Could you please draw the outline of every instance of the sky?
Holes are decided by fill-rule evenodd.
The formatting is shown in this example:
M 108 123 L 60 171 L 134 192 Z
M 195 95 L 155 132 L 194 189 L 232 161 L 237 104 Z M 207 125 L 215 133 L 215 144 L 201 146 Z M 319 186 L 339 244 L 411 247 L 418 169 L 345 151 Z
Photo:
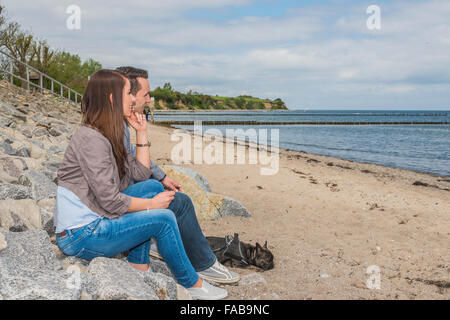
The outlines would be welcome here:
M 168 82 L 181 93 L 190 90 L 212 95 L 227 96 L 249 95 L 269 99 L 282 98 L 290 109 L 350 109 L 373 110 L 380 109 L 450 110 L 450 0 L 373 0 L 369 1 L 359 0 L 257 0 L 120 0 L 0 0 L 6 8 L 9 18 L 19 23 L 38 38 L 47 40 L 52 47 L 97 60 L 106 68 L 129 65 L 149 70 L 151 89 Z M 67 29 L 67 21 L 70 16 L 66 11 L 71 4 L 80 7 L 80 29 Z M 380 29 L 368 29 L 367 21 L 373 21 L 373 12 L 366 12 L 370 5 L 376 5 L 380 10 Z

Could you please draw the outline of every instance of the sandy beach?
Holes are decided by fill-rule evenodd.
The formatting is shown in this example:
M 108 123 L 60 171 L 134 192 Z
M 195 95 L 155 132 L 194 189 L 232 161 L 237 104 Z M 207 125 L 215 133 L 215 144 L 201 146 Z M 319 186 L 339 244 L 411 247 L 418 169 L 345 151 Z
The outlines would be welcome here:
M 200 222 L 206 236 L 222 236 L 239 232 L 241 241 L 262 244 L 267 240 L 269 248 L 275 256 L 275 268 L 261 273 L 255 268 L 232 268 L 242 276 L 237 286 L 225 286 L 229 292 L 229 299 L 450 299 L 450 179 L 442 177 L 372 164 L 360 163 L 329 157 L 297 152 L 280 148 L 278 173 L 270 176 L 260 175 L 261 164 L 236 164 L 232 165 L 180 164 L 204 175 L 208 180 L 213 192 L 227 195 L 239 201 L 250 211 L 252 217 L 229 217 Z M 169 139 L 175 129 L 156 125 L 149 125 L 148 132 L 152 142 L 151 159 L 158 165 L 172 165 L 171 150 L 177 143 Z

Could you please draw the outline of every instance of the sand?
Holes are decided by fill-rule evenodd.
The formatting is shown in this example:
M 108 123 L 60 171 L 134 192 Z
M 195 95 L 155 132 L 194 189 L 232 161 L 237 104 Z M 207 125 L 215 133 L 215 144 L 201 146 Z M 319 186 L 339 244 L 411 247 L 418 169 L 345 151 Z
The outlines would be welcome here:
M 411 171 L 280 149 L 279 170 L 276 175 L 264 176 L 260 174 L 261 164 L 226 165 L 186 164 L 181 165 L 197 171 L 208 179 L 213 192 L 227 195 L 239 201 L 250 211 L 252 217 L 226 217 L 211 221 L 202 221 L 201 226 L 206 236 L 222 236 L 239 232 L 241 241 L 262 244 L 266 241 L 275 258 L 275 268 L 261 273 L 257 268 L 231 268 L 242 276 L 238 285 L 225 285 L 229 293 L 228 299 L 450 299 L 450 179 Z M 151 158 L 157 165 L 174 164 L 171 158 L 171 149 L 178 143 L 170 140 L 173 128 L 149 125 L 148 132 L 152 142 Z

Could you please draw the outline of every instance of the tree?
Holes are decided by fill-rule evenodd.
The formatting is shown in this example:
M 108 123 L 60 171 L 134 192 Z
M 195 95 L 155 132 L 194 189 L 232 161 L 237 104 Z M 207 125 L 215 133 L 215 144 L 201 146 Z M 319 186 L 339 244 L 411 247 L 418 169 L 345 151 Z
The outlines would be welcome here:
M 32 64 L 35 68 L 44 73 L 48 73 L 48 71 L 55 60 L 55 52 L 51 49 L 50 48 L 45 40 L 44 41 L 40 41 L 35 43 L 34 48 L 35 53 L 34 55 L 35 59 Z
M 0 5 L 0 28 L 1 30 L 3 26 L 6 22 L 6 18 L 4 14 L 4 7 Z
M 80 57 L 64 51 L 56 51 L 51 48 L 45 40 L 37 40 L 28 32 L 22 30 L 19 24 L 7 20 L 4 7 L 0 5 L 0 48 L 16 59 L 33 67 L 46 74 L 76 91 L 83 93 L 88 81 L 88 77 L 103 66 L 97 61 L 90 59 L 82 62 Z M 20 63 L 14 63 L 14 72 L 26 80 L 26 67 Z M 2 68 L 8 68 L 9 61 L 1 61 Z M 44 82 L 44 86 L 49 88 L 49 83 Z M 59 85 L 55 85 L 54 90 L 60 89 Z M 26 87 L 26 83 L 22 81 L 22 87 Z
M 54 54 L 52 62 L 48 70 L 48 75 L 61 82 L 79 93 L 83 93 L 88 81 L 88 77 L 98 70 L 102 68 L 102 66 L 99 62 L 92 59 L 89 59 L 83 63 L 78 55 L 74 55 L 65 51 L 59 51 Z
M 26 68 L 23 63 L 27 64 L 31 64 L 36 54 L 35 49 L 35 43 L 32 35 L 27 33 L 23 31 L 20 31 L 12 35 L 11 39 L 7 42 L 5 42 L 5 46 L 11 56 L 20 61 L 14 63 L 16 69 L 20 77 L 26 79 Z M 25 81 L 22 81 L 22 87 L 25 89 L 26 85 Z

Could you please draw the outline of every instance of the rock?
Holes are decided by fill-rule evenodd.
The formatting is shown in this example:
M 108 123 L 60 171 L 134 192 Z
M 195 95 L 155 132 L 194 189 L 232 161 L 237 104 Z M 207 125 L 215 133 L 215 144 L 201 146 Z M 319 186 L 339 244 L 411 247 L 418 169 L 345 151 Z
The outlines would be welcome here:
M 14 130 L 10 128 L 6 128 L 5 130 L 0 131 L 0 136 L 5 142 L 10 144 L 15 142 L 18 141 L 20 141 L 13 137 L 16 134 L 17 130 Z
M 98 299 L 129 300 L 157 300 L 161 298 L 171 298 L 176 297 L 176 286 L 171 284 L 167 277 L 162 277 L 161 274 L 153 274 L 139 271 L 132 268 L 127 262 L 117 259 L 99 257 L 92 260 L 89 265 L 88 269 L 88 273 L 94 280 L 97 284 L 98 294 Z
M 14 232 L 21 232 L 27 230 L 38 229 L 42 229 L 42 223 L 40 209 L 32 199 L 27 199 L 23 200 L 0 200 L 0 226 L 5 229 Z
M 48 151 L 53 154 L 63 153 L 63 155 L 66 149 L 67 148 L 63 147 L 55 145 L 56 146 L 51 146 Z
M 41 137 L 47 135 L 48 133 L 47 129 L 43 127 L 37 127 L 37 128 L 33 130 L 33 136 L 36 137 Z
M 47 118 L 38 113 L 36 113 L 32 115 L 31 114 L 30 119 L 31 119 L 37 123 L 37 125 L 41 126 L 41 128 L 44 127 L 46 127 L 50 125 L 50 119 Z
M 0 200 L 13 199 L 18 200 L 23 199 L 27 199 L 32 198 L 32 192 L 30 187 L 23 186 L 23 185 L 10 184 L 6 184 L 2 183 L 4 184 L 0 184 Z
M 90 261 L 72 256 L 67 256 L 58 249 L 57 245 L 55 250 L 59 250 L 57 256 L 61 263 L 64 269 L 67 269 L 70 265 L 79 267 L 82 272 L 86 273 L 88 272 L 87 268 L 89 265 Z
M 31 148 L 27 146 L 23 146 L 18 149 L 17 150 L 15 154 L 16 156 L 25 157 L 30 157 L 31 153 Z
M 4 141 L 2 142 L 0 142 L 0 151 L 4 153 L 4 154 L 11 155 L 16 155 L 17 151 L 13 148 L 12 149 L 11 144 Z
M 46 148 L 45 147 L 43 143 L 43 142 L 36 140 L 32 139 L 28 140 L 33 144 L 37 146 L 42 149 Z
M 227 216 L 240 216 L 247 217 L 251 216 L 248 210 L 241 204 L 237 201 L 227 196 L 205 191 L 206 190 L 210 189 L 208 184 L 206 178 L 190 169 L 178 169 L 181 167 L 171 166 L 166 166 L 160 165 L 161 169 L 165 171 L 167 175 L 173 178 L 183 186 L 183 192 L 185 193 L 191 198 L 199 221 L 204 220 L 209 220 Z
M 27 116 L 23 114 L 19 113 L 15 114 L 12 116 L 20 121 L 25 122 L 27 121 Z
M 5 130 L 5 132 L 0 132 L 0 136 L 3 140 L 5 142 L 9 144 L 11 144 L 17 141 L 14 137 L 11 136 L 7 133 L 13 133 L 16 131 L 12 130 Z
M 44 167 L 48 169 L 52 172 L 56 173 L 58 171 L 60 164 L 60 162 L 51 161 L 48 161 L 44 162 Z
M 24 136 L 28 138 L 32 138 L 33 134 L 32 128 L 28 127 L 22 127 L 18 129 Z
M 90 275 L 84 273 L 80 273 L 81 279 L 81 290 L 82 288 L 80 300 L 97 300 L 99 297 L 98 289 L 97 284 Z
M 21 218 L 20 216 L 19 216 L 15 213 L 11 211 L 10 214 L 12 219 L 12 223 L 11 226 L 9 226 L 8 230 L 11 232 L 22 232 L 28 230 L 28 228 L 25 224 L 25 223 Z M 4 227 L 6 226 L 1 226 Z
M 24 114 L 29 114 L 29 110 L 24 107 L 26 107 L 29 105 L 25 105 L 22 107 L 17 107 L 16 110 Z
M 43 146 L 42 148 L 38 146 L 35 144 L 31 144 L 30 155 L 31 158 L 38 159 L 45 158 L 46 153 L 43 149 Z M 47 162 L 44 162 L 44 166 L 46 163 Z
M 4 234 L 0 232 L 0 252 L 5 249 L 7 248 L 7 243 L 4 235 L 2 235 Z
M 1 101 L 0 102 L 0 111 L 4 114 L 12 116 L 17 119 L 25 122 L 27 121 L 27 117 L 22 113 L 17 111 L 16 109 L 5 103 Z
M 23 172 L 24 170 L 28 170 L 28 167 L 26 163 L 23 159 L 16 157 L 9 157 L 8 156 L 0 158 L 0 178 L 5 181 L 11 183 L 17 180 Z
M 51 135 L 56 137 L 62 135 L 63 133 L 59 130 L 53 127 L 51 128 L 50 128 L 49 132 Z
M 48 236 L 45 231 L 39 230 L 32 230 L 30 231 L 14 233 L 10 232 L 2 232 L 8 244 L 7 248 L 0 252 L 0 295 L 6 300 L 34 300 L 47 299 L 51 300 L 62 299 L 66 300 L 71 299 L 80 299 L 82 288 L 68 288 L 67 281 L 70 275 L 64 271 L 56 257 Z
M 177 285 L 176 281 L 171 277 L 161 273 L 146 272 L 144 276 L 144 281 L 156 294 L 160 300 L 175 300 L 177 297 L 177 289 L 176 285 Z
M 165 262 L 158 259 L 151 259 L 150 263 L 150 267 L 154 273 L 160 273 L 173 278 L 174 277 L 171 271 Z
M 51 212 L 53 212 L 53 210 L 55 206 L 56 202 L 56 199 L 54 198 L 43 198 L 37 202 L 37 204 L 39 207 Z
M 13 120 L 8 117 L 2 116 L 0 116 L 0 127 L 6 128 L 11 126 L 14 122 Z
M 42 229 L 46 231 L 50 237 L 51 237 L 55 235 L 55 229 L 53 217 L 53 212 L 51 211 L 49 211 L 43 208 L 40 208 L 40 212 Z
M 74 133 L 76 129 L 74 126 L 64 122 L 63 121 L 53 120 L 52 123 L 53 127 L 59 131 L 66 134 Z M 58 124 L 53 124 L 55 123 L 60 123 Z
M 199 173 L 191 169 L 178 166 L 168 165 L 165 167 L 170 168 L 185 174 L 186 175 L 194 179 L 200 187 L 201 188 L 206 192 L 211 192 L 211 188 L 210 188 L 208 180 L 202 175 Z
M 237 216 L 250 217 L 251 215 L 247 209 L 243 205 L 237 201 L 227 196 L 223 196 L 221 195 L 217 196 L 217 194 L 211 194 L 209 197 L 210 201 L 214 201 L 215 205 L 218 209 L 218 217 L 233 216 Z M 219 199 L 219 202 L 214 200 Z
M 44 198 L 56 198 L 57 185 L 44 173 L 40 171 L 32 170 L 28 170 L 19 177 L 18 182 L 23 185 L 31 188 L 32 194 L 32 198 L 38 201 Z

